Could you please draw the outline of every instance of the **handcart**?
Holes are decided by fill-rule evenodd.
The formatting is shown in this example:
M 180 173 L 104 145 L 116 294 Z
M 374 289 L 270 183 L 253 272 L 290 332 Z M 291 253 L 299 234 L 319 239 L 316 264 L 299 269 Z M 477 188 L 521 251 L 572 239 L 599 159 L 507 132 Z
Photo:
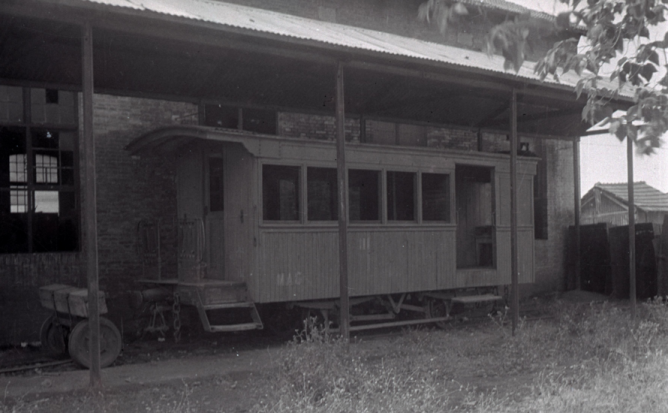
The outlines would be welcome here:
M 88 318 L 88 290 L 61 284 L 53 284 L 39 288 L 39 295 L 42 306 L 54 312 L 43 323 L 40 332 L 41 345 L 51 354 L 63 354 L 68 353 L 73 360 L 83 367 L 90 368 L 90 324 Z M 122 346 L 122 335 L 112 321 L 100 316 L 100 367 L 106 367 L 113 363 L 120 353 Z M 99 291 L 99 314 L 107 314 L 107 309 L 104 292 Z

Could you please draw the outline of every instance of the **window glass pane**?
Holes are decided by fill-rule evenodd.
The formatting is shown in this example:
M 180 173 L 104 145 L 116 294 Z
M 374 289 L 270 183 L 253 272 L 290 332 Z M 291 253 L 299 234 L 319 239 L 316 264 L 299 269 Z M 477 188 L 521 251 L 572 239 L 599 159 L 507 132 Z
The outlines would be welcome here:
M 224 210 L 223 171 L 223 158 L 210 157 L 209 160 L 209 193 L 210 201 L 209 203 L 210 211 L 215 212 Z
M 25 171 L 26 157 L 25 134 L 23 129 L 2 127 L 0 130 L 0 187 L 7 188 L 10 186 L 10 182 L 15 183 L 22 183 L 26 182 Z
M 415 220 L 415 173 L 401 172 L 391 172 L 387 171 L 387 202 L 388 220 L 393 221 L 410 221 Z
M 58 134 L 58 147 L 63 151 L 74 151 L 74 144 L 76 136 L 74 132 L 60 131 Z
M 28 191 L 22 187 L 13 186 L 10 192 L 10 213 L 24 213 L 28 212 Z
M 31 131 L 32 137 L 32 144 L 34 148 L 44 148 L 55 149 L 59 147 L 59 139 L 60 133 L 57 131 L 35 129 Z
M 14 122 L 21 122 L 23 118 L 23 102 L 22 87 L 0 86 L 0 120 Z
M 35 212 L 40 213 L 53 213 L 57 214 L 59 211 L 59 195 L 58 191 L 35 191 Z
M 61 159 L 62 167 L 73 167 L 74 165 L 74 157 L 73 152 L 65 151 L 61 151 Z
M 45 183 L 54 184 L 58 183 L 58 160 L 56 154 L 41 154 L 37 153 L 34 161 L 35 169 L 35 183 Z
M 27 183 L 27 163 L 25 154 L 17 154 L 15 155 L 9 155 L 9 182 L 14 183 Z
M 351 221 L 375 221 L 379 220 L 379 207 L 380 203 L 379 180 L 380 175 L 379 171 L 359 170 L 350 169 L 348 174 L 349 182 L 349 213 Z
M 204 122 L 205 126 L 211 126 L 225 128 L 238 129 L 238 118 L 239 110 L 235 107 L 213 104 L 205 105 Z
M 337 170 L 332 168 L 321 168 L 309 167 L 307 170 L 307 189 L 308 220 L 313 221 L 329 221 L 338 219 L 337 192 Z
M 74 170 L 72 169 L 61 169 L 61 184 L 70 186 L 74 185 Z
M 450 222 L 450 202 L 449 175 L 445 174 L 422 173 L 422 207 L 423 221 L 435 221 Z
M 262 174 L 263 182 L 263 219 L 266 220 L 285 221 L 283 220 L 294 221 L 299 220 L 299 178 L 300 168 L 291 166 L 264 165 Z
M 276 125 L 277 121 L 276 112 L 272 110 L 256 109 L 243 109 L 242 113 L 243 115 L 243 130 L 266 134 L 276 134 Z

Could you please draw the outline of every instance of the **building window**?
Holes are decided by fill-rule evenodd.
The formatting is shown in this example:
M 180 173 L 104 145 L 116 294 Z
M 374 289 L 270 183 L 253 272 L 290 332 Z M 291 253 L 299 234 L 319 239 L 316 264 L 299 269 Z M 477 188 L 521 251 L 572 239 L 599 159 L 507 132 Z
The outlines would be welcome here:
M 333 168 L 327 168 L 309 167 L 307 170 L 307 199 L 308 221 L 333 221 L 338 219 L 338 203 L 337 184 L 337 170 Z
M 217 127 L 221 128 L 236 129 L 265 134 L 275 135 L 277 132 L 277 113 L 273 110 L 248 108 L 242 108 L 230 105 L 214 104 L 206 104 L 204 107 L 204 125 Z
M 423 221 L 432 222 L 450 222 L 450 190 L 449 175 L 445 174 L 423 173 L 421 186 L 422 192 L 422 211 Z
M 0 253 L 20 253 L 74 251 L 78 248 L 79 223 L 75 179 L 77 138 L 75 93 L 51 89 L 25 89 L 18 87 L 0 86 Z
M 262 169 L 263 214 L 263 219 L 267 221 L 299 221 L 300 175 L 300 167 L 294 166 L 264 165 Z
M 415 221 L 415 188 L 416 174 L 407 172 L 395 172 L 387 171 L 387 217 L 388 221 Z
M 348 172 L 349 188 L 349 211 L 350 221 L 380 221 L 380 190 L 380 175 L 379 171 L 350 169 Z

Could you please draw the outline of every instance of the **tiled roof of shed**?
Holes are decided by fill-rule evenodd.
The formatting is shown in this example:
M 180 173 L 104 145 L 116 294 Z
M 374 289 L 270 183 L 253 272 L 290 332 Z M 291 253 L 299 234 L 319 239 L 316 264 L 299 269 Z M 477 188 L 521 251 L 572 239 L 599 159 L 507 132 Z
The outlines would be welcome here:
M 649 212 L 657 212 L 668 211 L 668 193 L 664 193 L 642 181 L 634 182 L 634 202 L 637 207 Z M 612 195 L 626 204 L 628 204 L 628 187 L 627 183 L 596 183 L 594 188 L 598 188 Z

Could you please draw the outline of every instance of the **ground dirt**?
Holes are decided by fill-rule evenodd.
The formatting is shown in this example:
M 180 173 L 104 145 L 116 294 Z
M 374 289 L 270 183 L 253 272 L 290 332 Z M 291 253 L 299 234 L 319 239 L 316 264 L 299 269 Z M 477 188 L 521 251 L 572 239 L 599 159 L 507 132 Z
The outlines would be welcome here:
M 282 350 L 285 345 L 260 332 L 222 335 L 195 334 L 176 343 L 170 338 L 147 337 L 125 345 L 123 352 L 113 366 L 103 370 L 103 389 L 101 393 L 90 390 L 89 373 L 70 363 L 54 367 L 34 367 L 26 371 L 0 373 L 0 413 L 21 412 L 248 412 L 256 410 L 260 403 L 270 404 Z M 421 329 L 419 334 L 439 334 L 447 341 L 452 352 L 433 366 L 439 377 L 454 409 L 461 408 L 470 392 L 495 393 L 514 398 L 524 397 L 530 393 L 531 385 L 547 366 L 546 361 L 538 360 L 513 366 L 513 361 L 500 359 L 500 350 L 508 331 L 500 333 L 501 326 L 491 321 L 463 317 L 449 324 L 445 331 L 426 326 Z M 396 345 L 406 349 L 405 335 L 413 334 L 405 329 L 356 336 L 351 345 L 368 363 L 382 363 L 409 357 L 397 353 Z M 51 361 L 33 347 L 27 346 L 23 348 L 10 348 L 0 352 L 0 367 L 30 361 Z M 564 301 L 578 302 L 603 301 L 606 297 L 578 292 L 563 297 Z M 551 369 L 569 369 L 567 363 Z

